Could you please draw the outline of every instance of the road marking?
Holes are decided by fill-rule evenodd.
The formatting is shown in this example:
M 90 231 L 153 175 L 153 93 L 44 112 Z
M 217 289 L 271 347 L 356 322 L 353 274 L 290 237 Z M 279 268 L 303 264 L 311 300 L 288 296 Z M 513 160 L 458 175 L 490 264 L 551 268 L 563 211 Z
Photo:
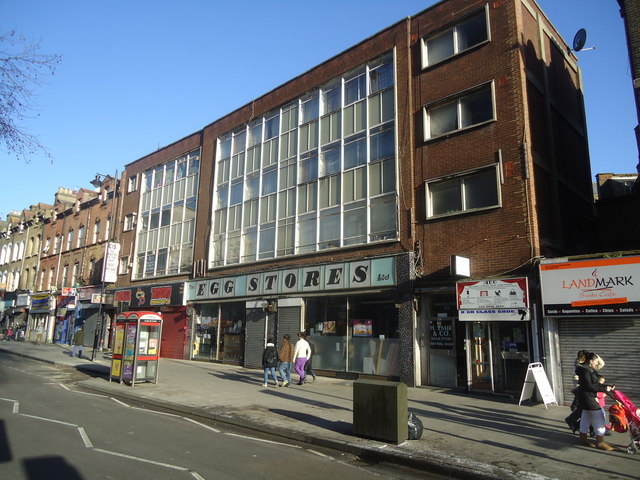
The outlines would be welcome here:
M 221 433 L 221 431 L 214 428 L 205 424 L 199 422 L 186 417 L 181 417 L 185 420 L 212 431 L 216 433 Z
M 83 427 L 79 426 L 78 425 L 78 430 L 84 443 L 86 448 L 93 448 L 93 445 L 85 431 Z
M 49 422 L 54 423 L 65 425 L 67 426 L 78 427 L 78 425 L 62 421 L 37 416 L 33 415 L 25 414 L 18 414 L 21 416 L 37 419 Z
M 334 458 L 330 456 L 314 450 L 310 449 L 306 449 L 306 451 L 307 451 L 318 456 L 328 459 L 334 460 Z
M 164 463 L 142 458 L 120 453 L 101 449 L 99 448 L 93 448 L 94 451 L 129 459 L 145 463 L 151 464 L 168 468 L 181 471 L 189 471 L 188 468 L 170 464 Z
M 127 404 L 115 398 L 111 397 L 109 397 L 110 399 L 119 404 L 125 407 L 129 408 L 131 407 Z
M 4 398 L 0 398 L 0 400 L 10 402 L 14 403 L 13 404 L 13 414 L 18 414 L 19 408 L 19 402 L 15 400 L 11 399 Z
M 62 387 L 64 389 L 68 391 L 73 391 L 65 385 L 60 383 L 58 385 Z
M 270 440 L 247 436 L 238 434 L 225 432 L 224 434 L 227 435 L 250 440 L 277 445 L 300 449 L 302 447 L 297 445 L 293 445 L 281 442 L 274 441 Z
M 188 472 L 195 478 L 198 480 L 206 480 L 205 478 L 200 475 L 197 472 L 193 471 Z

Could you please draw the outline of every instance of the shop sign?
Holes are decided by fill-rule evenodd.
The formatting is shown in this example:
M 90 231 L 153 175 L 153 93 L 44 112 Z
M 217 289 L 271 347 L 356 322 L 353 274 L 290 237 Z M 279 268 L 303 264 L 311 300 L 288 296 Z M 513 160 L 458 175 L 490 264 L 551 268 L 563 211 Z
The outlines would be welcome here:
M 316 292 L 344 289 L 356 289 L 372 287 L 396 286 L 396 276 L 395 261 L 393 257 L 350 262 L 328 265 L 281 270 L 244 275 L 187 282 L 187 301 L 248 296 L 267 296 L 271 295 Z
M 117 278 L 119 258 L 120 248 L 120 244 L 118 243 L 109 242 L 105 247 L 104 262 L 102 277 L 103 282 L 112 283 L 116 282 Z
M 96 287 L 86 287 L 82 288 L 77 288 L 77 297 L 79 301 L 91 302 L 92 303 L 98 303 L 92 301 L 94 295 L 100 294 L 102 288 Z
M 605 258 L 577 261 L 550 263 L 541 263 L 540 270 L 543 308 L 545 316 L 557 316 L 638 315 L 640 311 L 640 256 L 633 257 Z
M 61 295 L 57 297 L 57 304 L 59 311 L 62 307 L 63 308 L 67 310 L 72 310 L 76 308 L 76 299 L 75 295 L 73 296 L 69 296 Z
M 18 294 L 17 297 L 16 302 L 16 306 L 21 306 L 25 307 L 29 305 L 29 294 Z
M 153 286 L 149 285 L 115 290 L 113 297 L 113 305 L 119 305 L 126 304 L 132 307 L 159 306 L 166 306 L 171 305 L 176 306 L 180 306 L 184 305 L 184 283 L 173 283 L 175 284 Z
M 30 309 L 31 313 L 47 313 L 50 311 L 49 294 L 34 294 L 31 298 L 31 305 Z
M 460 321 L 530 321 L 528 290 L 528 278 L 495 279 L 471 282 L 460 282 L 456 283 L 457 289 L 458 312 Z
M 453 321 L 448 319 L 443 319 L 441 320 L 432 320 L 429 322 L 430 332 L 430 348 L 435 349 L 454 349 L 453 332 Z

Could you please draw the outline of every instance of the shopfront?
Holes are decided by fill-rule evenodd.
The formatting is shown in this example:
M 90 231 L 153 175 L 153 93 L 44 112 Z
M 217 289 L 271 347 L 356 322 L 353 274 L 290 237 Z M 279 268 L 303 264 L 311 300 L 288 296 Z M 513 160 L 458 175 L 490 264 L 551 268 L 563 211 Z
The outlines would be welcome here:
M 33 294 L 31 297 L 31 305 L 30 305 L 25 339 L 28 341 L 44 343 L 52 341 L 55 324 L 55 297 L 46 292 L 42 294 Z
M 467 390 L 472 391 L 479 391 L 514 394 L 521 391 L 528 365 L 532 361 L 531 348 L 532 343 L 528 287 L 528 278 L 502 278 L 489 280 L 462 282 L 457 283 L 457 294 L 458 316 L 464 330 L 467 372 Z
M 239 364 L 259 369 L 261 355 L 267 337 L 274 336 L 279 344 L 283 335 L 288 333 L 294 342 L 298 331 L 305 331 L 314 350 L 313 370 L 328 375 L 354 377 L 369 375 L 397 379 L 403 375 L 403 357 L 410 365 L 404 371 L 413 374 L 412 356 L 414 308 L 411 295 L 397 286 L 408 284 L 408 255 L 326 265 L 311 266 L 232 277 L 188 282 L 187 299 L 194 309 L 194 359 L 226 361 L 230 358 L 228 351 L 230 339 L 244 350 Z
M 640 379 L 637 374 L 637 364 L 640 357 L 640 255 L 626 257 L 604 258 L 600 257 L 573 261 L 562 259 L 547 259 L 540 263 L 546 355 L 548 359 L 547 369 L 558 401 L 569 405 L 573 399 L 572 392 L 577 350 L 588 349 L 604 358 L 605 366 L 600 372 L 605 378 L 607 383 L 613 384 L 630 398 L 640 398 Z
M 162 357 L 181 359 L 191 359 L 191 327 L 184 296 L 185 289 L 183 281 L 178 283 L 133 286 L 126 288 L 115 289 L 113 298 L 114 306 L 118 313 L 130 311 L 150 311 L 161 312 L 163 319 L 161 353 Z
M 61 292 L 62 294 L 57 296 L 56 313 L 56 321 L 53 340 L 56 343 L 70 344 L 73 337 L 76 313 L 77 292 L 75 288 L 64 288 Z

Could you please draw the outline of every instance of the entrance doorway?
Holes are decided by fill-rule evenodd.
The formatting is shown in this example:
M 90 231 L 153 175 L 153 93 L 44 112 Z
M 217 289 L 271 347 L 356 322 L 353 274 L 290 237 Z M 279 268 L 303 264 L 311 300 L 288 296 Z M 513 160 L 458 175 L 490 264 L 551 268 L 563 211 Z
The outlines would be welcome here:
M 492 356 L 490 329 L 491 325 L 486 322 L 472 322 L 467 325 L 467 338 L 468 346 L 467 350 L 468 360 L 470 367 L 468 370 L 468 384 L 470 390 L 494 391 L 493 379 Z

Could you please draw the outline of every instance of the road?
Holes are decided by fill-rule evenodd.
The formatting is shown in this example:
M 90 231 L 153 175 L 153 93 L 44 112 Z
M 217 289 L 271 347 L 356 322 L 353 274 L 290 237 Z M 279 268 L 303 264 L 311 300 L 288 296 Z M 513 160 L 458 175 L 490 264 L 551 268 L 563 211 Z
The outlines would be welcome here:
M 204 479 L 285 479 L 302 478 L 306 480 L 339 478 L 360 479 L 440 479 L 445 478 L 383 464 L 367 464 L 350 455 L 297 443 L 289 443 L 249 431 L 241 431 L 227 425 L 214 424 L 198 419 L 138 407 L 130 402 L 82 391 L 74 383 L 87 377 L 73 368 L 51 365 L 7 354 L 0 354 L 0 477 L 15 480 L 49 480 L 140 479 L 151 478 L 155 480 Z

